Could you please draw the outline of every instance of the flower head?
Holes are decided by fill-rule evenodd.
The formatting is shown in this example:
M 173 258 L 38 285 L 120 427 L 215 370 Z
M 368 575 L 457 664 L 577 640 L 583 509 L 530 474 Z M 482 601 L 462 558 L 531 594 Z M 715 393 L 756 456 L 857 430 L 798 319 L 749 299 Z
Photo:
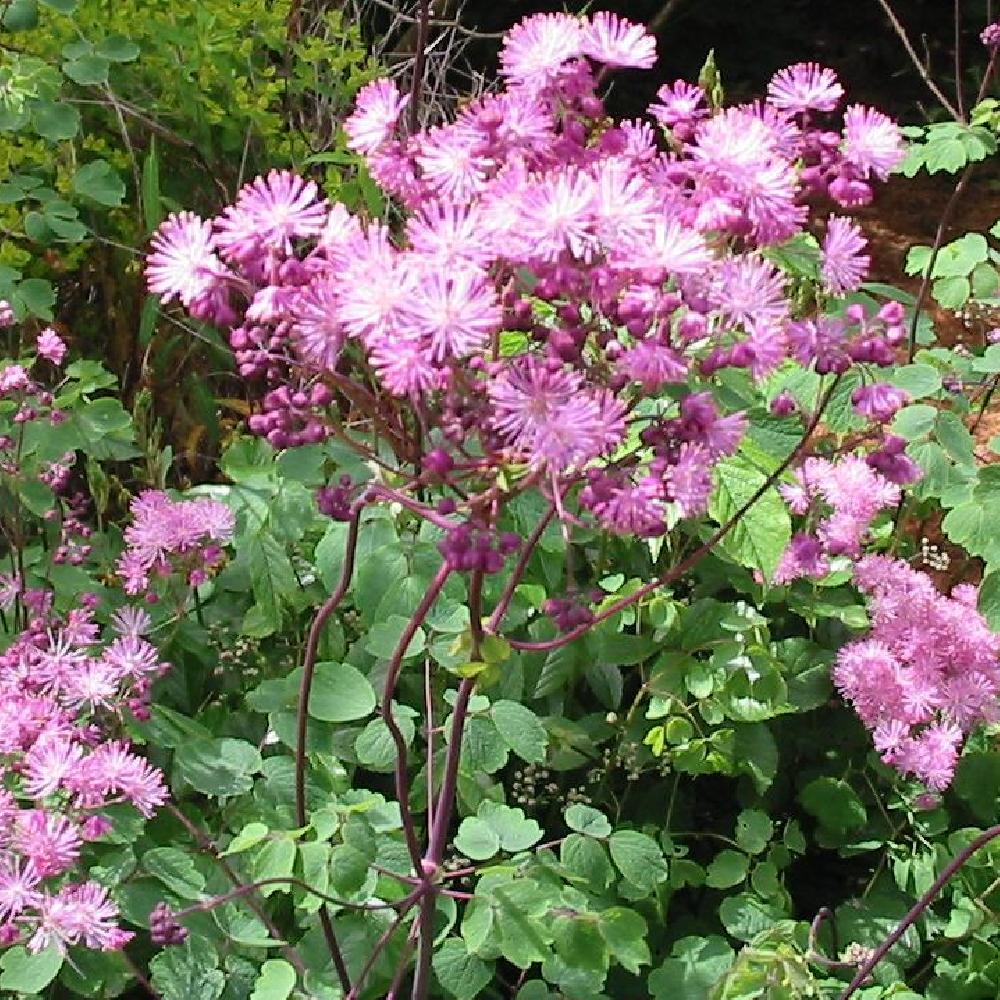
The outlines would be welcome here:
M 859 226 L 849 219 L 831 215 L 823 242 L 821 271 L 825 287 L 831 294 L 839 295 L 856 290 L 867 275 L 871 257 L 863 252 L 868 243 Z
M 843 155 L 845 160 L 866 175 L 872 174 L 884 180 L 905 155 L 902 139 L 898 126 L 885 115 L 875 109 L 853 104 L 845 111 Z
M 597 61 L 610 66 L 649 69 L 656 62 L 656 41 L 642 25 L 635 24 L 604 10 L 593 15 L 583 29 L 581 48 L 584 54 Z
M 187 307 L 214 290 L 227 273 L 217 254 L 217 247 L 211 223 L 187 211 L 170 215 L 158 229 L 152 240 L 152 252 L 147 258 L 145 270 L 149 290 L 167 302 L 176 298 Z
M 568 62 L 583 54 L 584 26 L 580 19 L 566 14 L 543 14 L 526 17 L 506 33 L 500 55 L 501 74 L 514 83 L 544 85 Z
M 775 107 L 791 113 L 802 113 L 810 111 L 834 112 L 844 93 L 835 71 L 811 62 L 803 62 L 786 67 L 774 75 L 768 86 L 768 102 Z
M 348 138 L 347 145 L 352 150 L 367 155 L 385 145 L 393 135 L 400 117 L 410 100 L 410 95 L 401 93 L 394 80 L 382 78 L 365 85 L 358 93 L 353 113 L 346 119 L 343 126 Z

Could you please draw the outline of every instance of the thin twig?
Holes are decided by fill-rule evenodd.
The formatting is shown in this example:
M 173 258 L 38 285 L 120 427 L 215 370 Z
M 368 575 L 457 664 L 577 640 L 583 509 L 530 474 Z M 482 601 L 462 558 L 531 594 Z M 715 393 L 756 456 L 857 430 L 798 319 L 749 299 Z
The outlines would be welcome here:
M 878 0 L 897 35 L 900 39 L 918 73 L 935 97 L 954 119 L 961 121 L 963 117 L 956 107 L 951 103 L 933 79 L 914 48 L 905 29 L 887 0 Z
M 361 514 L 363 507 L 359 505 L 353 510 L 348 531 L 341 577 L 336 589 L 318 610 L 310 626 L 303 661 L 303 669 L 297 712 L 295 759 L 295 799 L 297 824 L 301 827 L 307 826 L 307 809 L 305 785 L 307 752 L 306 747 L 308 732 L 308 707 L 317 659 L 319 643 L 324 627 L 347 593 L 353 574 Z M 330 915 L 324 903 L 318 912 L 324 937 L 344 993 L 348 993 L 351 987 L 349 972 L 337 939 Z
M 962 52 L 961 37 L 961 0 L 954 0 L 953 8 L 954 12 L 954 65 L 956 100 L 956 107 L 960 118 L 965 120 L 964 97 L 964 91 L 962 79 L 962 65 L 961 56 Z
M 396 746 L 395 779 L 397 796 L 405 838 L 415 872 L 421 873 L 422 854 L 409 801 L 410 794 L 407 743 L 393 712 L 393 699 L 407 648 L 433 606 L 450 575 L 451 570 L 446 561 L 439 569 L 433 581 L 403 630 L 387 668 L 382 705 L 382 716 Z
M 409 112 L 409 120 L 410 134 L 415 135 L 419 129 L 420 119 L 419 109 L 423 79 L 426 64 L 427 50 L 430 27 L 430 0 L 420 0 L 420 12 L 417 33 L 416 49 L 413 62 L 413 78 L 411 88 Z
M 920 918 L 958 870 L 978 851 L 988 843 L 1000 836 L 1000 825 L 995 825 L 974 838 L 944 869 L 928 890 L 919 899 L 895 928 L 859 967 L 857 973 L 841 995 L 839 1000 L 848 1000 L 865 982 L 873 970 L 916 920 Z
M 168 803 L 165 807 L 182 825 L 202 851 L 212 857 L 233 886 L 241 889 L 245 884 L 228 860 L 220 852 L 211 838 L 193 822 L 174 804 Z M 307 971 L 307 967 L 295 947 L 284 939 L 280 930 L 260 903 L 251 893 L 244 898 L 246 904 L 265 927 L 272 938 L 280 944 L 283 953 L 289 962 L 295 969 L 304 984 Z

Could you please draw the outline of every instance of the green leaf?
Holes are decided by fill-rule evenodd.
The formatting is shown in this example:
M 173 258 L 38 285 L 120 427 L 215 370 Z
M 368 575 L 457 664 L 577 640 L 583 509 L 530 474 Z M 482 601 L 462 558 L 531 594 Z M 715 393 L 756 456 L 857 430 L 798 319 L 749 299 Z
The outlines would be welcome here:
M 752 894 L 745 892 L 735 895 L 725 897 L 719 909 L 719 916 L 726 930 L 732 937 L 747 942 L 768 929 L 786 915 L 779 907 L 761 900 Z
M 606 849 L 600 841 L 574 832 L 566 837 L 560 849 L 560 860 L 573 874 L 586 881 L 595 893 L 601 893 L 611 884 L 615 877 L 615 872 L 608 858 Z
M 38 13 L 37 0 L 13 0 L 4 10 L 0 24 L 4 29 L 13 33 L 29 30 L 36 28 L 38 23 Z
M 180 777 L 198 791 L 207 795 L 223 797 L 245 793 L 253 787 L 253 775 L 260 771 L 263 763 L 260 751 L 252 743 L 232 738 L 193 740 L 179 747 L 175 757 L 175 766 Z
M 139 57 L 141 51 L 138 45 L 126 36 L 119 34 L 114 34 L 106 37 L 97 44 L 95 50 L 100 56 L 113 62 L 123 63 L 133 61 Z
M 735 837 L 737 843 L 742 849 L 750 854 L 760 854 L 765 850 L 773 835 L 774 829 L 774 824 L 768 815 L 760 810 L 752 809 L 742 810 L 737 819 Z
M 206 941 L 192 935 L 180 945 L 164 949 L 150 961 L 152 983 L 164 1000 L 218 1000 L 225 987 L 225 975 L 218 968 L 218 957 L 213 947 Z
M 576 802 L 565 810 L 566 825 L 571 829 L 586 836 L 604 839 L 612 833 L 612 826 L 603 813 L 592 807 Z
M 520 808 L 512 808 L 502 804 L 487 800 L 480 804 L 477 815 L 482 820 L 497 834 L 501 848 L 509 853 L 516 853 L 528 849 L 543 838 L 543 830 L 534 819 L 528 819 Z
M 76 83 L 85 86 L 107 84 L 109 77 L 110 63 L 107 59 L 92 53 L 82 54 L 77 58 L 65 61 L 62 66 L 63 72 Z
M 32 955 L 23 946 L 17 945 L 4 952 L 0 960 L 0 988 L 16 993 L 27 994 L 36 994 L 42 991 L 57 975 L 63 963 L 64 957 L 56 948 L 50 947 Z
M 491 715 L 496 728 L 509 749 L 529 763 L 541 763 L 545 762 L 549 739 L 548 733 L 536 714 L 526 707 L 517 702 L 506 700 L 499 700 L 491 707 Z
M 729 888 L 743 882 L 746 877 L 749 866 L 749 859 L 744 853 L 728 849 L 719 853 L 707 867 L 706 878 L 706 884 L 712 888 L 719 889 Z
M 978 609 L 993 631 L 1000 631 L 1000 570 L 992 569 L 984 578 L 980 587 L 978 598 Z
M 142 867 L 150 875 L 156 878 L 182 899 L 196 900 L 200 898 L 205 887 L 205 878 L 197 869 L 192 858 L 184 850 L 168 847 L 150 849 L 142 857 Z
M 930 433 L 934 426 L 939 411 L 933 406 L 926 404 L 913 404 L 902 408 L 896 413 L 892 423 L 892 429 L 894 433 L 900 435 L 908 441 L 914 441 L 924 437 Z
M 466 944 L 461 938 L 450 937 L 435 950 L 432 961 L 434 971 L 441 986 L 452 996 L 460 1000 L 471 1000 L 482 992 L 493 979 L 492 967 L 476 956 L 469 954 Z
M 648 929 L 645 919 L 637 912 L 620 907 L 613 907 L 601 912 L 597 926 L 610 952 L 619 963 L 630 972 L 637 975 L 640 971 L 640 966 L 650 964 L 650 954 L 646 941 Z
M 287 836 L 278 836 L 266 842 L 254 859 L 253 869 L 255 881 L 278 877 L 281 878 L 291 876 L 294 868 L 296 849 L 295 841 Z M 262 896 L 268 896 L 276 892 L 291 892 L 291 886 L 285 882 L 265 886 L 258 890 Z
M 799 798 L 805 810 L 818 819 L 822 825 L 835 832 L 844 833 L 862 826 L 867 821 L 867 815 L 864 805 L 847 782 L 829 777 L 822 777 L 814 780 L 802 789 Z
M 42 4 L 53 9 L 62 14 L 70 14 L 74 12 L 79 5 L 79 0 L 41 0 Z
M 971 283 L 967 277 L 948 277 L 934 280 L 932 287 L 932 294 L 937 303 L 944 308 L 957 311 L 963 307 L 970 298 L 972 292 Z
M 373 624 L 369 630 L 364 644 L 367 652 L 376 657 L 388 660 L 395 654 L 396 648 L 410 622 L 409 618 L 399 615 L 391 615 L 386 621 Z M 419 627 L 409 641 L 402 659 L 408 659 L 420 655 L 425 649 L 426 637 L 423 629 Z
M 654 1000 L 709 1000 L 711 992 L 718 981 L 732 965 L 734 953 L 727 941 L 720 936 L 712 935 L 706 938 L 698 937 L 685 937 L 674 943 L 670 958 L 648 976 L 648 989 Z
M 345 663 L 321 662 L 317 664 L 309 699 L 309 714 L 316 719 L 327 722 L 346 722 L 360 719 L 370 715 L 377 705 L 376 694 L 370 682 L 356 667 Z
M 477 817 L 467 817 L 462 822 L 454 839 L 454 846 L 465 856 L 476 861 L 487 860 L 494 857 L 500 851 L 500 839 L 498 834 L 483 820 Z
M 252 822 L 245 825 L 240 832 L 230 842 L 226 850 L 221 853 L 226 856 L 241 853 L 255 846 L 267 837 L 269 830 L 268 826 L 259 822 Z
M 249 1000 L 287 1000 L 296 984 L 296 975 L 294 967 L 286 961 L 281 959 L 270 959 L 261 966 L 260 974 L 256 980 Z
M 52 101 L 39 101 L 32 110 L 31 123 L 35 130 L 42 138 L 57 142 L 73 138 L 80 129 L 80 112 L 71 104 L 57 104 Z
M 886 381 L 908 392 L 913 400 L 936 394 L 942 388 L 942 378 L 937 369 L 929 365 L 923 364 L 907 364 L 891 370 L 886 376 Z
M 30 278 L 22 281 L 17 285 L 16 296 L 30 313 L 45 320 L 50 320 L 54 317 L 52 310 L 56 300 L 55 290 L 51 282 L 40 278 Z M 121 410 L 121 404 L 116 400 L 107 401 Z M 78 412 L 77 416 L 82 416 L 82 412 Z
M 609 839 L 609 847 L 612 859 L 624 878 L 634 886 L 641 890 L 652 891 L 658 883 L 667 877 L 669 873 L 667 862 L 659 845 L 650 837 L 637 831 L 622 830 L 614 832 Z
M 396 746 L 389 728 L 380 716 L 369 722 L 356 739 L 354 745 L 359 761 L 364 767 L 377 771 L 391 771 L 396 757 Z M 401 706 L 394 706 L 394 714 L 407 746 L 411 744 L 415 734 L 415 726 L 412 716 L 405 714 Z
M 718 545 L 743 566 L 760 571 L 767 580 L 772 578 L 782 555 L 791 539 L 791 522 L 787 508 L 775 488 L 769 488 L 753 505 Z M 722 460 L 715 467 L 717 486 L 709 505 L 709 515 L 720 525 L 729 521 L 753 496 L 765 483 L 767 477 L 740 455 Z
M 981 233 L 971 232 L 941 248 L 937 257 L 931 277 L 938 278 L 964 277 L 970 274 L 976 265 L 987 260 L 989 256 L 989 247 L 986 239 Z
M 99 158 L 79 168 L 73 178 L 73 188 L 79 194 L 107 207 L 117 207 L 122 204 L 126 191 L 125 184 L 109 163 Z

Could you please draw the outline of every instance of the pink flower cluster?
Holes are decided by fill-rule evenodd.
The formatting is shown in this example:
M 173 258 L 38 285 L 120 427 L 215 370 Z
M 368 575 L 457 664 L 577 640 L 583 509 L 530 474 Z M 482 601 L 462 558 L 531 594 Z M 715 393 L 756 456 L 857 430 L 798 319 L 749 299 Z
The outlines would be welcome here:
M 51 593 L 27 590 L 22 599 L 30 617 L 27 626 L 0 656 L 0 944 L 24 941 L 30 951 L 81 944 L 96 949 L 119 949 L 132 935 L 118 926 L 118 909 L 103 886 L 80 878 L 78 865 L 85 843 L 111 831 L 112 823 L 100 810 L 116 803 L 129 803 L 147 817 L 167 799 L 163 775 L 131 750 L 127 742 L 109 737 L 125 712 L 144 715 L 152 681 L 166 669 L 153 646 L 141 637 L 150 622 L 143 612 L 124 609 L 112 617 L 117 636 L 103 640 L 93 614 L 95 601 L 87 598 L 61 618 L 51 610 Z
M 829 555 L 844 555 L 857 558 L 867 532 L 878 513 L 897 505 L 901 497 L 899 484 L 891 481 L 860 456 L 846 455 L 835 461 L 819 458 L 808 458 L 794 474 L 794 482 L 780 486 L 779 490 L 793 514 L 807 517 L 811 522 L 811 531 L 797 533 L 784 553 L 775 574 L 775 583 L 786 583 L 803 576 L 822 578 L 829 570 Z
M 262 407 L 249 426 L 278 449 L 321 440 L 329 431 L 330 405 L 341 391 L 354 407 L 371 392 L 400 396 L 465 477 L 485 474 L 512 462 L 530 466 L 565 514 L 561 497 L 586 478 L 585 511 L 610 530 L 648 535 L 664 531 L 671 504 L 685 515 L 705 510 L 714 462 L 738 447 L 740 417 L 723 424 L 705 384 L 694 385 L 688 411 L 636 416 L 643 398 L 734 366 L 765 378 L 788 358 L 832 372 L 856 361 L 889 365 L 901 324 L 889 319 L 814 322 L 797 314 L 786 278 L 763 251 L 804 231 L 810 197 L 821 193 L 848 207 L 863 204 L 904 154 L 898 129 L 884 114 L 854 104 L 836 121 L 843 91 L 832 70 L 803 63 L 777 73 L 763 102 L 713 110 L 701 88 L 681 82 L 662 88 L 646 119 L 609 123 L 597 85 L 606 68 L 647 69 L 656 61 L 655 40 L 640 26 L 604 12 L 585 17 L 549 13 L 529 17 L 507 33 L 500 58 L 504 89 L 464 106 L 454 121 L 408 135 L 402 120 L 410 98 L 387 79 L 366 86 L 345 126 L 350 147 L 364 156 L 371 174 L 407 212 L 406 224 L 392 228 L 325 202 L 313 181 L 279 170 L 255 180 L 215 220 L 175 214 L 158 230 L 147 263 L 148 287 L 167 301 L 176 299 L 195 316 L 228 329 L 241 374 L 261 387 Z M 866 241 L 855 223 L 836 215 L 829 221 L 821 255 L 823 282 L 831 295 L 855 290 L 867 273 Z M 626 447 L 633 424 L 641 424 L 650 448 L 642 454 Z M 398 408 L 373 404 L 379 420 Z
M 166 577 L 177 571 L 183 571 L 190 586 L 197 586 L 207 580 L 209 572 L 222 561 L 222 545 L 231 539 L 234 528 L 233 514 L 226 505 L 207 499 L 173 501 L 162 491 L 145 491 L 131 503 L 132 524 L 124 532 L 126 546 L 117 567 L 127 593 L 135 595 L 148 591 L 153 577 Z
M 981 724 L 997 721 L 1000 689 L 1000 635 L 993 633 L 976 609 L 977 588 L 966 585 L 956 587 L 948 598 L 937 591 L 929 577 L 904 563 L 885 556 L 871 556 L 860 560 L 855 573 L 856 584 L 870 597 L 871 629 L 868 636 L 842 647 L 833 674 L 835 684 L 873 734 L 875 745 L 883 760 L 904 774 L 912 775 L 933 790 L 942 790 L 950 784 L 966 734 Z

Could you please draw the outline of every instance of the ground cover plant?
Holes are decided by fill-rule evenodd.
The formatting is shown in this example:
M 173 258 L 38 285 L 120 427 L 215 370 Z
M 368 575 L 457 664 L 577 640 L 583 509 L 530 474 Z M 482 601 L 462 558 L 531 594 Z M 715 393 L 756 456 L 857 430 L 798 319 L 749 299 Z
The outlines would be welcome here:
M 0 658 L 0 990 L 23 995 L 281 1000 L 291 997 L 519 998 L 992 997 L 1000 980 L 995 905 L 1000 757 L 993 749 L 1000 664 L 991 503 L 996 476 L 970 428 L 996 386 L 991 350 L 943 350 L 923 312 L 928 296 L 956 308 L 959 290 L 990 304 L 997 253 L 968 238 L 910 255 L 924 285 L 918 295 L 867 280 L 871 247 L 853 212 L 869 204 L 891 172 L 933 168 L 951 142 L 972 162 L 996 152 L 994 110 L 987 98 L 999 30 L 984 33 L 987 67 L 969 117 L 907 136 L 888 115 L 851 100 L 833 70 L 809 62 L 778 69 L 759 102 L 730 104 L 712 59 L 697 80 L 665 83 L 642 119 L 614 120 L 602 100 L 609 80 L 653 67 L 657 41 L 640 25 L 599 13 L 530 15 L 503 38 L 497 88 L 425 127 L 420 72 L 408 88 L 388 76 L 364 85 L 337 141 L 363 164 L 359 187 L 277 165 L 241 186 L 225 206 L 180 205 L 156 226 L 142 270 L 159 310 L 228 345 L 250 415 L 224 448 L 217 475 L 183 493 L 166 490 L 148 439 L 121 402 L 115 377 L 12 299 L 0 314 L 8 358 L 0 374 L 0 527 L 10 565 L 0 579 L 4 651 Z M 985 580 L 946 580 L 947 555 L 912 528 L 946 511 L 940 530 L 986 564 Z

